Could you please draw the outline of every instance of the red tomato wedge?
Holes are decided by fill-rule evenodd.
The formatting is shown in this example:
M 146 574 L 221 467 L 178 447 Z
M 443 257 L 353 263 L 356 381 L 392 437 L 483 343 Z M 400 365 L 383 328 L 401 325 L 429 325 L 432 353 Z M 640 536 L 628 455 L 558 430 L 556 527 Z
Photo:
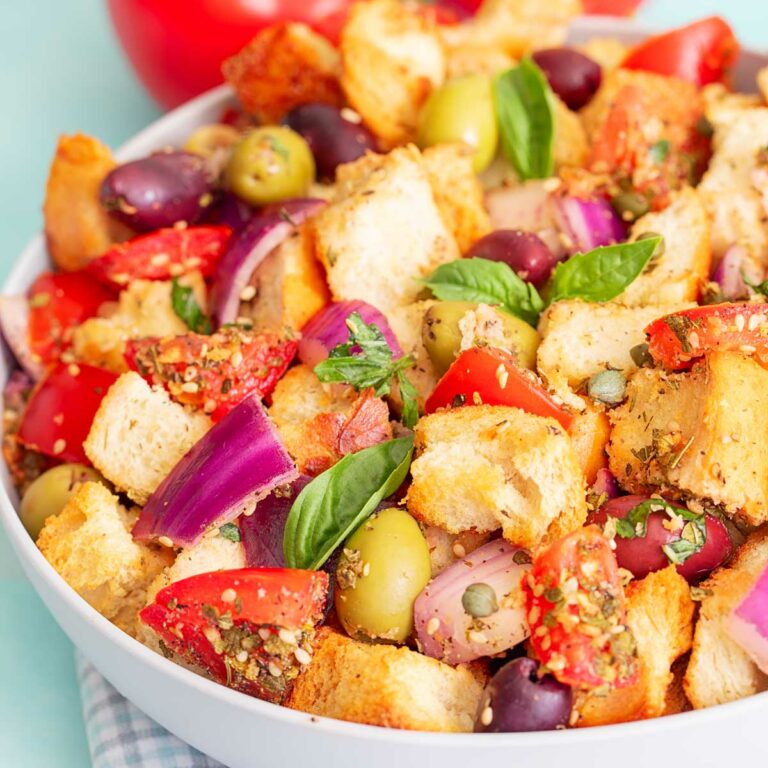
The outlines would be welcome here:
M 632 50 L 622 64 L 623 68 L 643 70 L 686 80 L 700 86 L 725 80 L 741 49 L 731 27 L 721 17 L 713 16 L 692 23 L 686 26 L 649 38 Z
M 597 526 L 589 525 L 555 542 L 535 556 L 531 570 L 523 581 L 533 650 L 541 661 L 556 678 L 566 684 L 583 688 L 618 688 L 633 684 L 638 676 L 636 645 L 631 631 L 626 625 L 626 605 L 618 566 L 609 542 Z
M 121 288 L 136 279 L 155 280 L 168 280 L 193 271 L 200 271 L 205 278 L 211 276 L 229 241 L 233 230 L 227 226 L 195 226 L 183 228 L 164 228 L 114 246 L 101 256 L 90 262 L 87 269 L 96 278 L 106 284 Z
M 87 273 L 81 271 L 59 273 L 45 272 L 38 276 L 28 292 L 29 315 L 28 332 L 29 343 L 32 354 L 46 365 L 55 362 L 70 345 L 73 328 L 96 314 L 103 303 L 114 300 L 115 294 L 100 284 Z
M 257 391 L 262 398 L 270 394 L 295 356 L 299 341 L 284 338 L 272 333 L 255 334 L 233 326 L 226 326 L 210 336 L 192 333 L 163 339 L 154 338 L 134 339 L 127 342 L 125 356 L 130 367 L 151 383 L 165 386 L 173 398 L 179 402 L 202 408 L 218 422 L 249 393 Z
M 280 702 L 303 667 L 309 663 L 314 626 L 322 620 L 328 589 L 327 573 L 281 568 L 246 568 L 200 574 L 174 583 L 159 592 L 154 602 L 140 612 L 140 621 L 158 634 L 165 648 L 180 655 L 184 660 L 202 668 L 218 682 L 251 695 L 274 702 Z
M 90 464 L 82 446 L 89 432 L 95 415 L 107 390 L 118 378 L 116 374 L 92 366 L 73 364 L 56 364 L 34 389 L 23 415 L 18 434 L 19 441 L 27 447 L 60 460 Z
M 573 421 L 572 415 L 559 406 L 532 374 L 521 369 L 510 354 L 502 350 L 488 347 L 474 347 L 461 353 L 438 383 L 426 402 L 425 410 L 428 415 L 441 408 L 480 404 L 514 406 L 536 415 L 554 418 L 567 430 Z
M 738 350 L 748 353 L 765 354 L 768 350 L 768 304 L 754 303 L 724 303 L 715 305 L 697 307 L 667 315 L 648 325 L 645 330 L 648 339 L 649 351 L 655 362 L 670 370 L 688 369 L 693 361 L 712 351 Z
M 643 0 L 582 0 L 582 4 L 584 13 L 589 14 L 624 16 L 630 16 L 642 4 Z

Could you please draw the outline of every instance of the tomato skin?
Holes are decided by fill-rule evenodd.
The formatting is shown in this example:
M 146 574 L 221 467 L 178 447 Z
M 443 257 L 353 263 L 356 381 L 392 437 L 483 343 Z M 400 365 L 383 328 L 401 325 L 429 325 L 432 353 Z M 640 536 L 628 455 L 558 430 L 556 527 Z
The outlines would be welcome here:
M 626 626 L 626 608 L 618 565 L 609 543 L 597 526 L 589 525 L 558 540 L 535 556 L 531 570 L 522 581 L 531 632 L 531 644 L 537 656 L 560 682 L 587 689 L 605 687 L 618 688 L 633 684 L 638 678 L 636 651 L 632 634 Z M 586 622 L 583 617 L 596 619 Z
M 102 283 L 122 289 L 135 279 L 156 280 L 168 280 L 195 270 L 200 271 L 204 277 L 212 276 L 232 234 L 231 227 L 223 226 L 197 226 L 182 228 L 163 228 L 116 245 L 88 264 L 87 271 Z M 158 260 L 158 256 L 167 257 Z
M 689 81 L 700 86 L 724 80 L 737 57 L 740 47 L 731 27 L 721 17 L 713 16 L 692 23 L 686 26 L 649 38 L 632 50 L 622 64 L 623 68 L 644 70 Z
M 60 460 L 91 465 L 82 447 L 99 406 L 108 389 L 118 378 L 117 374 L 87 365 L 58 363 L 35 387 L 23 415 L 18 434 L 19 441 L 27 447 Z
M 286 691 L 263 685 L 261 681 L 268 676 L 267 667 L 271 661 L 281 667 L 288 681 L 298 670 L 298 663 L 273 656 L 264 646 L 259 630 L 276 639 L 280 630 L 299 631 L 311 638 L 312 628 L 322 620 L 328 587 L 328 573 L 282 568 L 246 568 L 199 574 L 174 583 L 159 592 L 154 602 L 140 612 L 140 621 L 155 631 L 166 646 L 186 660 L 202 667 L 218 682 L 258 697 L 279 702 Z M 230 642 L 223 648 L 215 648 L 214 643 L 227 635 L 230 630 L 239 641 L 232 650 Z M 244 638 L 252 639 L 245 662 L 238 660 Z M 256 677 L 251 673 L 254 668 L 263 667 L 263 674 Z M 254 661 L 259 666 L 247 667 Z
M 71 344 L 72 329 L 87 319 L 96 315 L 102 304 L 115 299 L 115 294 L 98 283 L 87 272 L 44 272 L 37 277 L 28 292 L 29 311 L 28 330 L 29 343 L 32 354 L 45 364 L 54 363 Z
M 556 403 L 543 387 L 521 370 L 509 353 L 495 348 L 473 347 L 461 353 L 438 383 L 426 402 L 425 411 L 430 414 L 441 408 L 475 404 L 477 395 L 482 404 L 514 406 L 533 414 L 556 419 L 567 430 L 574 418 Z
M 644 0 L 582 0 L 582 4 L 584 13 L 589 14 L 624 16 L 628 16 L 634 13 Z
M 724 303 L 715 305 L 702 306 L 670 314 L 656 320 L 645 328 L 648 339 L 649 351 L 655 361 L 670 370 L 684 370 L 690 367 L 693 361 L 712 351 L 738 350 L 746 346 L 759 354 L 768 352 L 768 305 L 757 303 Z

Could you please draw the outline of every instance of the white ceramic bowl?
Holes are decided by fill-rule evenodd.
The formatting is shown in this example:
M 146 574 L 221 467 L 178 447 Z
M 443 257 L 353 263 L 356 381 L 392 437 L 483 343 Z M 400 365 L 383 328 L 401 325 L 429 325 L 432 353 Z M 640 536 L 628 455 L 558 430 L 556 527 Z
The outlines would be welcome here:
M 747 765 L 765 765 L 768 760 L 768 741 L 763 730 L 768 719 L 768 692 L 721 707 L 649 721 L 575 731 L 488 735 L 445 735 L 389 730 L 314 717 L 254 699 L 201 678 L 159 656 L 117 629 L 70 589 L 38 551 L 17 517 L 15 493 L 5 466 L 1 466 L 0 517 L 25 572 L 63 630 L 113 685 L 146 713 L 176 735 L 230 767 L 332 765 L 339 768 L 403 768 L 407 766 L 461 768 L 473 765 L 551 768 L 566 765 L 573 768 L 614 765 L 630 768 L 656 766 L 722 766 L 734 761 Z M 123 160 L 139 157 L 160 146 L 181 144 L 195 126 L 215 120 L 232 97 L 227 87 L 219 87 L 162 118 L 127 143 L 117 155 Z M 24 291 L 48 262 L 42 235 L 37 235 L 25 249 L 3 289 L 8 293 Z M 574 43 L 595 35 L 613 35 L 632 42 L 648 33 L 624 22 L 595 18 L 577 22 L 570 37 Z M 737 67 L 736 85 L 743 90 L 753 90 L 755 70 L 768 58 L 748 52 Z M 0 388 L 13 367 L 10 355 L 4 348 L 0 360 Z

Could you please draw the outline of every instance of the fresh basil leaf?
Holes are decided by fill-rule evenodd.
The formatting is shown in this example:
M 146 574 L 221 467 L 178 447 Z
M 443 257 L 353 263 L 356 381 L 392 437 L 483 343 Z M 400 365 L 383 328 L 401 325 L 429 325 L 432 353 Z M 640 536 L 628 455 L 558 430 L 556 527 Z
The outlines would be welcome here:
M 768 296 L 768 280 L 763 281 L 759 283 L 755 283 L 747 276 L 742 269 L 741 274 L 743 282 L 756 293 Z
M 522 280 L 507 264 L 476 257 L 465 259 L 461 259 L 441 265 L 427 279 L 421 280 L 438 299 L 447 301 L 462 300 L 495 305 L 506 312 L 516 316 L 535 326 L 544 307 L 544 303 L 534 286 Z
M 314 570 L 319 569 L 337 548 L 376 508 L 381 501 L 396 491 L 408 474 L 413 450 L 413 437 L 409 436 L 385 442 L 346 456 L 332 467 L 315 478 L 304 488 L 296 499 L 287 518 L 283 542 L 284 554 L 287 567 Z
M 233 523 L 226 523 L 219 527 L 219 536 L 227 539 L 233 542 L 241 542 L 241 536 L 239 527 Z
M 518 65 L 500 74 L 494 82 L 494 99 L 502 151 L 507 160 L 512 164 L 521 180 L 551 177 L 554 167 L 554 140 L 555 124 L 554 101 L 551 89 L 544 74 L 530 57 L 524 57 Z
M 631 242 L 599 247 L 586 253 L 578 253 L 556 267 L 549 285 L 552 302 L 568 298 L 578 298 L 593 302 L 602 302 L 609 301 L 619 295 L 639 276 L 654 254 L 662 239 L 660 235 Z
M 171 298 L 173 311 L 187 326 L 192 332 L 207 335 L 212 333 L 212 327 L 210 319 L 205 315 L 197 301 L 196 297 L 192 288 L 181 284 L 178 279 L 174 278 L 172 285 Z
M 707 538 L 705 515 L 700 515 L 698 520 L 687 522 L 683 527 L 680 538 L 662 546 L 662 550 L 671 564 L 678 565 L 683 564 L 686 560 L 700 551 L 706 542 Z

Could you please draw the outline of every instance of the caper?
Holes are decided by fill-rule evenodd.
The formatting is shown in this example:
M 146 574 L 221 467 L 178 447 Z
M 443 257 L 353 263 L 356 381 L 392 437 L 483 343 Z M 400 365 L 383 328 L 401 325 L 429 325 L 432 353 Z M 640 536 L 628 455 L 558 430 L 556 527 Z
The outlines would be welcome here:
M 337 586 L 335 597 L 336 612 L 344 628 L 351 636 L 359 639 L 398 642 L 404 642 L 413 630 L 413 607 L 415 600 L 432 576 L 428 545 L 416 521 L 405 510 L 388 507 L 365 521 L 346 541 L 336 572 Z
M 588 381 L 587 390 L 589 396 L 593 399 L 608 405 L 616 405 L 622 402 L 625 396 L 626 386 L 626 378 L 622 372 L 617 370 L 604 370 L 592 376 Z
M 615 210 L 624 221 L 633 222 L 648 212 L 650 208 L 648 199 L 642 194 L 635 192 L 627 192 L 616 195 L 611 202 Z
M 646 342 L 633 346 L 630 350 L 630 356 L 637 367 L 654 367 L 654 361 L 649 351 L 649 346 Z
M 496 593 L 492 586 L 485 583 L 474 583 L 467 587 L 462 596 L 462 605 L 466 613 L 474 618 L 484 618 L 496 613 L 499 609 Z

